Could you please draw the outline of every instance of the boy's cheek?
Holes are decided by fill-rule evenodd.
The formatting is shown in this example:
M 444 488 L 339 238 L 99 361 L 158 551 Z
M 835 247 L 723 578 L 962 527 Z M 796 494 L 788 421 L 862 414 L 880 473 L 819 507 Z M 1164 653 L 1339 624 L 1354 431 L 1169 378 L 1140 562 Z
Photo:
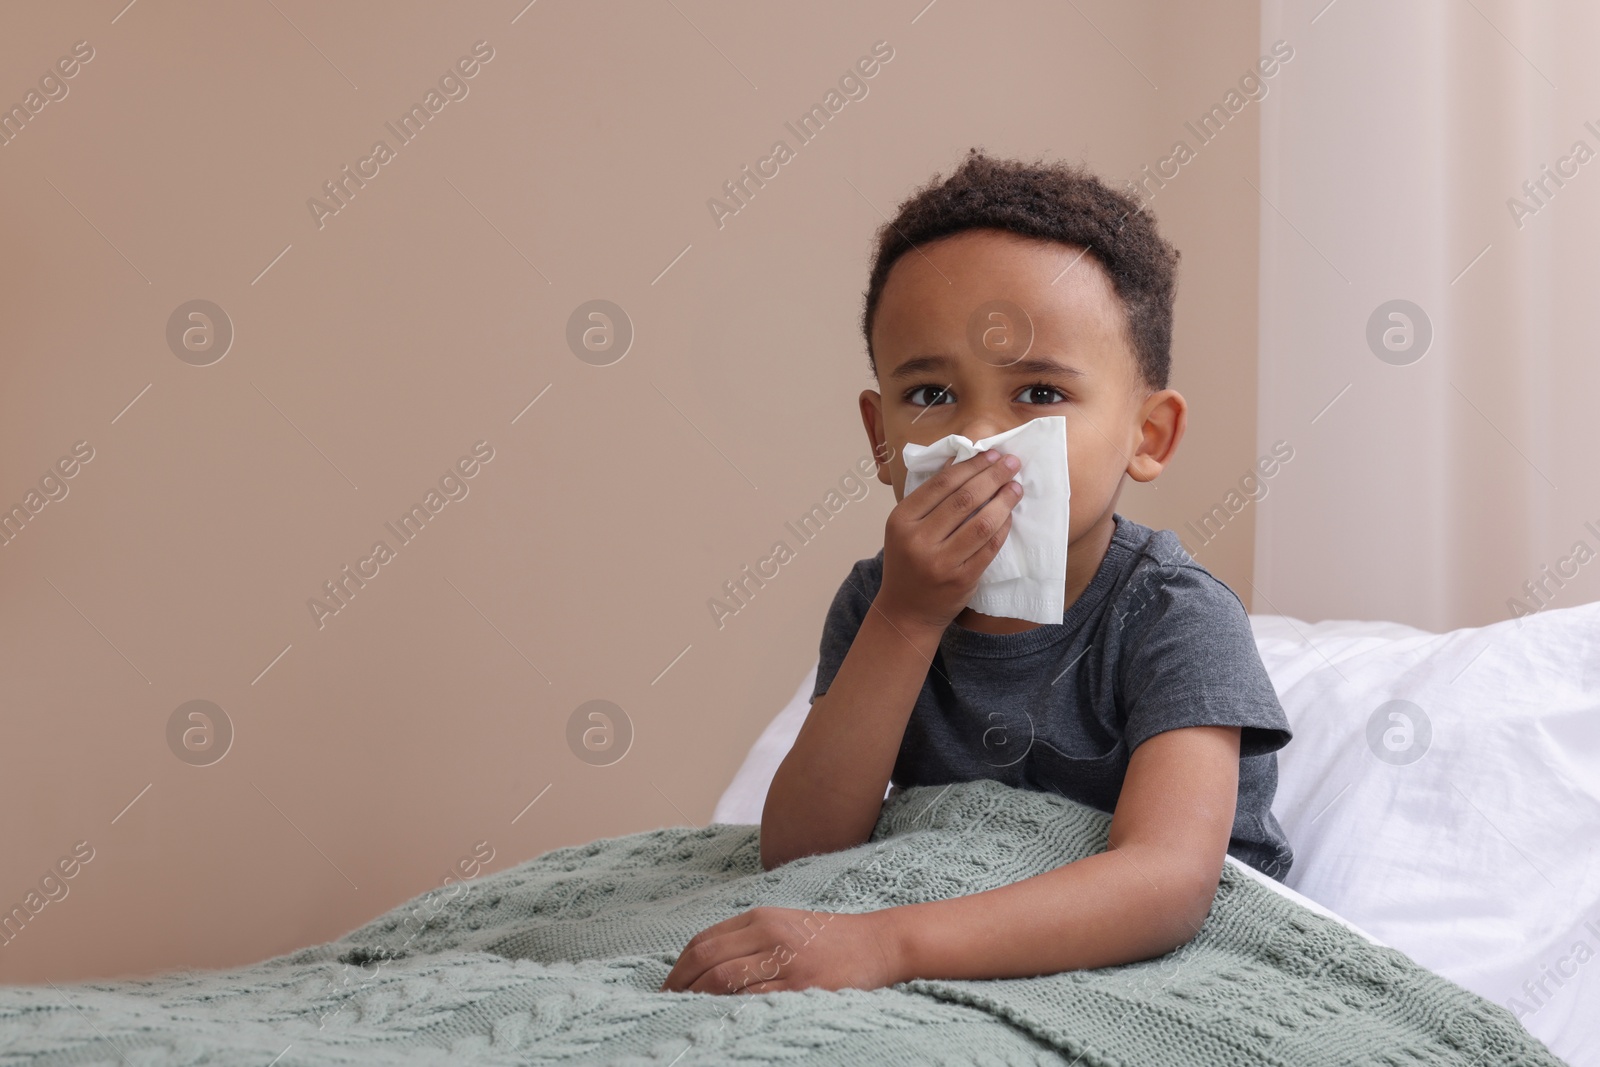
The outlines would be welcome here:
M 1069 527 L 1075 536 L 1085 527 L 1092 524 L 1100 509 L 1099 504 L 1108 500 L 1116 485 L 1121 479 L 1122 469 L 1118 469 L 1117 478 L 1108 485 L 1105 479 L 1096 477 L 1091 471 L 1089 464 L 1086 459 L 1074 466 L 1069 462 L 1068 478 L 1069 494 Z
M 904 480 L 903 461 L 900 457 L 900 445 L 892 440 L 874 446 L 870 456 L 864 455 L 858 465 L 863 477 L 871 477 L 880 483 L 894 488 L 898 500 Z

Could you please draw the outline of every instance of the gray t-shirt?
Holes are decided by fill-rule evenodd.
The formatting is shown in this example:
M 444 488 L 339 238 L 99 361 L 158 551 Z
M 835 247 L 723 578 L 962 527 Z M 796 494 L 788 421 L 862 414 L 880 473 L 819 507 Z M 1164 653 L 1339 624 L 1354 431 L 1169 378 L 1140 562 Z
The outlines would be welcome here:
M 1256 647 L 1246 609 L 1234 592 L 1195 561 L 1170 530 L 1157 531 L 1117 514 L 1107 555 L 1084 593 L 1065 609 L 1063 621 L 1014 634 L 986 634 L 951 623 L 945 630 L 907 724 L 890 782 L 901 788 L 988 778 L 1016 787 L 1055 792 L 1109 813 L 1114 811 L 1132 751 L 1146 739 L 1165 730 L 1200 725 L 1241 726 L 1238 798 L 1228 853 L 1281 881 L 1292 865 L 1293 853 L 1271 807 L 1277 784 L 1277 751 L 1291 739 L 1289 724 Z M 857 563 L 841 585 L 826 615 L 813 700 L 827 691 L 882 583 L 883 551 Z

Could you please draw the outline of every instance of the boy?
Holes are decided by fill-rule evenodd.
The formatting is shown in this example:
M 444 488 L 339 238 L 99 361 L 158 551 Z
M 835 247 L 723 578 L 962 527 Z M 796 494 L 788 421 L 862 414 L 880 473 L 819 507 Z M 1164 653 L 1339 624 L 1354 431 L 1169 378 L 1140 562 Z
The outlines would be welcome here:
M 968 896 L 849 915 L 759 907 L 706 929 L 688 943 L 662 989 L 723 992 L 883 986 L 916 977 L 967 979 L 1015 977 L 1127 963 L 1163 954 L 1192 939 L 1210 911 L 1226 852 L 1280 879 L 1293 856 L 1270 807 L 1276 785 L 1276 753 L 1292 736 L 1237 596 L 1189 557 L 1171 531 L 1153 531 L 1114 512 L 1124 476 L 1148 483 L 1171 461 L 1186 426 L 1186 401 L 1167 385 L 1177 254 L 1135 204 L 1078 167 L 993 160 L 974 150 L 953 176 L 920 189 L 881 230 L 862 317 L 872 371 L 883 389 L 860 394 L 862 422 L 896 496 L 881 553 L 855 564 L 827 612 L 812 710 L 770 786 L 759 836 L 763 868 L 868 841 L 887 788 L 987 779 L 1059 793 L 1112 813 L 1108 849 L 1033 878 Z M 1039 416 L 1065 415 L 1071 495 L 1064 620 L 1051 625 L 982 615 L 964 606 L 1009 531 L 1017 458 L 986 453 L 947 467 L 907 495 L 901 447 L 959 433 L 977 441 Z M 971 343 L 973 313 L 1003 300 L 1016 308 L 1014 348 Z

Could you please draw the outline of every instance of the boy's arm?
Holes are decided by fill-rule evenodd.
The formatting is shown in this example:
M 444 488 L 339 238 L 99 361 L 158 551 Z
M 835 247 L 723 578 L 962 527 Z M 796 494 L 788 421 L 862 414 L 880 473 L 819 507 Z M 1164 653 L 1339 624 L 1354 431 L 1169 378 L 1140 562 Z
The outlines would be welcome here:
M 690 940 L 663 984 L 662 991 L 762 993 L 815 987 L 872 989 L 916 978 L 979 979 L 1023 977 L 1128 963 L 1164 954 L 1194 938 L 1205 920 L 1219 882 L 1236 806 L 1240 728 L 1192 725 L 1158 733 L 1134 749 L 1110 828 L 1108 850 L 1022 881 L 967 896 L 859 913 L 821 913 L 783 908 L 757 908 L 711 926 Z
M 828 691 L 816 700 L 770 786 L 763 811 L 759 841 L 763 869 L 770 869 L 804 855 L 850 848 L 868 839 L 876 823 L 910 713 L 928 672 L 941 632 L 905 619 L 894 621 L 874 600 Z
M 1011 480 L 1021 461 L 993 450 L 947 465 L 897 504 L 886 521 L 882 583 L 828 691 L 815 701 L 791 749 L 776 772 L 764 806 L 759 841 L 764 870 L 805 855 L 852 847 L 868 840 L 876 823 L 907 723 L 944 629 L 959 615 L 1011 529 L 1011 509 L 1020 497 L 1020 483 Z
M 1198 932 L 1214 899 L 1232 830 L 1237 800 L 1240 728 L 1197 725 L 1170 730 L 1151 737 L 1134 750 L 1112 820 L 1107 850 L 1026 880 L 968 896 L 892 908 L 873 913 L 883 925 L 895 982 L 913 977 L 979 979 L 1027 976 L 1121 964 L 1161 955 L 1191 940 Z

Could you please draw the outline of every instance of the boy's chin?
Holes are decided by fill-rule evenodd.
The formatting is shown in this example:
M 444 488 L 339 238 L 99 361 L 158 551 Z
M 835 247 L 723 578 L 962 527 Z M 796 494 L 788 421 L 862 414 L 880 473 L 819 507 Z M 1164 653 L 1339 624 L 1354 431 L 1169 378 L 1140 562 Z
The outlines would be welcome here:
M 1035 628 L 1040 624 L 1032 621 L 1003 616 L 989 615 L 965 606 L 953 621 L 957 624 L 982 632 L 1005 633 L 1019 632 Z

